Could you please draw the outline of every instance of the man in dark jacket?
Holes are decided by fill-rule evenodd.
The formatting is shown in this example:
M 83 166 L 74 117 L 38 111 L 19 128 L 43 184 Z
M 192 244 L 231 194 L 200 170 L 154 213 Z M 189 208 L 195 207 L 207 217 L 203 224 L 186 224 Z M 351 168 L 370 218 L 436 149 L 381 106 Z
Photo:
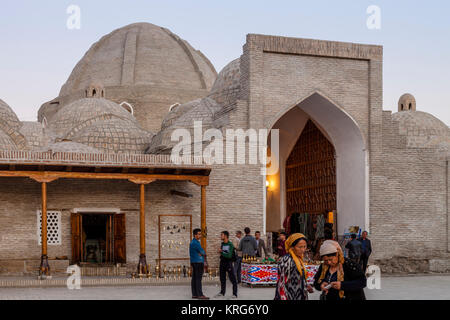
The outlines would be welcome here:
M 238 250 L 241 251 L 243 256 L 252 256 L 252 257 L 256 256 L 256 252 L 258 247 L 258 245 L 254 237 L 250 235 L 250 228 L 246 227 L 244 230 L 245 234 L 244 238 L 241 239 Z
M 367 237 L 368 233 L 365 230 L 362 234 L 361 238 L 357 239 L 361 242 L 361 257 L 360 261 L 362 268 L 363 272 L 366 272 L 368 261 L 369 258 L 372 252 L 371 242 Z
M 268 252 L 266 247 L 265 242 L 261 237 L 261 233 L 258 231 L 256 231 L 255 234 L 255 239 L 257 242 L 257 249 L 256 256 L 258 257 L 262 257 L 262 251 L 264 251 L 264 255 L 267 259 L 268 255 Z
M 356 238 L 356 234 L 352 234 L 351 237 L 352 240 L 348 243 L 347 243 L 346 247 L 349 251 L 349 258 L 357 264 L 359 265 L 361 253 L 361 246 L 362 248 L 361 242 L 359 242 Z

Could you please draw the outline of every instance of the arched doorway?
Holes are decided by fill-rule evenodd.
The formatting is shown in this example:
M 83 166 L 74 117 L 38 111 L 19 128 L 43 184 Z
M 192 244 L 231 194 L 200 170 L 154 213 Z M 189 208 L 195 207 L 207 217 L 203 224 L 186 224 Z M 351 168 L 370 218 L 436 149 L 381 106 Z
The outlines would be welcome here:
M 300 203 L 307 197 L 307 192 L 295 194 L 289 184 L 296 179 L 300 181 L 312 175 L 316 177 L 313 183 L 313 188 L 319 188 L 321 184 L 316 181 L 331 179 L 326 169 L 317 165 L 313 172 L 306 173 L 299 170 L 295 173 L 289 173 L 289 159 L 291 154 L 299 143 L 303 144 L 302 134 L 309 130 L 313 130 L 315 137 L 310 137 L 308 143 L 322 144 L 323 149 L 335 151 L 335 158 L 334 162 L 336 183 L 334 192 L 332 184 L 327 186 L 321 191 L 315 192 L 316 202 L 320 202 L 327 198 L 328 204 L 323 205 L 311 204 L 302 208 L 308 211 L 314 211 L 330 205 L 334 197 L 336 205 L 337 232 L 340 237 L 349 226 L 359 226 L 363 229 L 369 229 L 368 208 L 368 168 L 366 144 L 362 133 L 357 123 L 344 110 L 324 96 L 316 92 L 301 101 L 297 104 L 280 112 L 271 129 L 279 129 L 279 163 L 280 169 L 277 174 L 267 176 L 268 184 L 266 196 L 266 219 L 267 231 L 277 231 L 282 228 L 283 222 L 286 216 L 291 213 L 292 201 Z M 320 157 L 320 149 L 317 154 L 312 152 L 311 156 Z M 330 171 L 332 160 L 328 159 L 328 166 Z M 293 177 L 287 177 L 288 173 Z
M 288 157 L 286 161 L 285 171 L 286 183 L 286 209 L 288 215 L 297 212 L 301 213 L 306 212 L 314 214 L 320 214 L 324 212 L 331 212 L 337 210 L 336 201 L 336 163 L 335 150 L 332 144 L 321 132 L 310 118 L 306 124 L 295 145 Z

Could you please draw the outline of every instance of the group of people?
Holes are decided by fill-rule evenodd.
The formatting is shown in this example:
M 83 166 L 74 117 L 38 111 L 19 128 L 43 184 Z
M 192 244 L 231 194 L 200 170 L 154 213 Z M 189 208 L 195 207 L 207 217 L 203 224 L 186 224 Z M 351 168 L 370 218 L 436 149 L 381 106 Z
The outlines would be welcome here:
M 288 238 L 285 233 L 281 233 L 278 243 L 277 252 L 279 256 L 278 265 L 278 279 L 276 287 L 275 300 L 308 300 L 308 293 L 313 293 L 315 289 L 321 292 L 321 300 L 365 300 L 364 290 L 366 286 L 365 266 L 367 266 L 367 259 L 371 252 L 371 244 L 367 237 L 367 232 L 363 232 L 362 237 L 357 240 L 352 235 L 352 241 L 347 244 L 349 251 L 349 257 L 345 259 L 340 244 L 332 239 L 325 239 L 321 242 L 318 254 L 322 262 L 314 278 L 313 286 L 307 284 L 307 272 L 304 262 L 304 256 L 308 247 L 308 240 L 302 233 L 292 233 Z M 241 281 L 241 268 L 242 256 L 261 257 L 263 252 L 267 257 L 267 248 L 258 231 L 252 236 L 249 228 L 244 228 L 245 236 L 241 237 L 243 232 L 237 231 L 234 241 L 230 241 L 230 235 L 228 231 L 221 231 L 221 245 L 218 251 L 220 255 L 220 265 L 219 269 L 221 290 L 215 297 L 224 297 L 226 292 L 226 275 L 232 283 L 233 293 L 232 298 L 237 298 L 238 290 L 238 285 Z M 201 281 L 206 263 L 206 253 L 200 245 L 201 230 L 196 228 L 193 232 L 193 239 L 190 245 L 190 257 L 193 274 L 191 284 L 193 299 L 210 299 L 203 294 Z M 330 234 L 325 237 L 330 238 Z
M 299 233 L 292 234 L 286 240 L 286 233 L 281 234 L 277 247 L 278 253 L 281 257 L 278 263 L 278 278 L 275 297 L 275 300 L 308 300 L 308 294 L 314 292 L 314 288 L 321 292 L 320 300 L 365 300 L 365 295 L 363 290 L 366 286 L 366 281 L 365 270 L 368 258 L 371 252 L 371 247 L 370 240 L 367 239 L 367 232 L 364 232 L 361 238 L 358 241 L 355 236 L 352 237 L 358 244 L 350 242 L 346 245 L 349 250 L 349 258 L 345 258 L 341 246 L 327 234 L 321 243 L 318 253 L 322 262 L 314 278 L 314 282 L 312 286 L 307 284 L 307 272 L 304 262 L 304 257 L 308 244 L 308 240 L 303 234 Z M 358 247 L 359 251 L 359 255 L 355 255 L 355 251 L 354 247 Z
M 229 279 L 232 284 L 233 292 L 232 298 L 236 300 L 238 292 L 238 284 L 241 283 L 241 265 L 243 256 L 256 257 L 261 257 L 263 252 L 267 257 L 268 253 L 264 240 L 261 237 L 261 233 L 258 231 L 255 232 L 255 236 L 252 237 L 250 228 L 246 227 L 244 230 L 246 236 L 242 237 L 242 231 L 237 231 L 235 237 L 234 241 L 230 241 L 230 235 L 228 231 L 222 231 L 220 235 L 221 237 L 221 245 L 217 252 L 220 254 L 219 275 L 220 275 L 221 290 L 215 297 L 224 297 L 226 292 L 226 279 L 227 273 Z M 210 299 L 203 294 L 201 282 L 205 267 L 207 267 L 206 253 L 200 245 L 200 240 L 202 235 L 200 229 L 193 230 L 193 239 L 190 244 L 189 250 L 192 269 L 192 277 L 191 286 L 193 299 Z
M 355 263 L 359 264 L 364 272 L 365 272 L 367 268 L 368 260 L 372 252 L 371 241 L 367 237 L 368 234 L 367 231 L 364 231 L 359 239 L 356 238 L 356 234 L 351 234 L 351 241 L 346 244 L 346 249 L 349 249 L 348 254 L 350 259 L 352 259 Z

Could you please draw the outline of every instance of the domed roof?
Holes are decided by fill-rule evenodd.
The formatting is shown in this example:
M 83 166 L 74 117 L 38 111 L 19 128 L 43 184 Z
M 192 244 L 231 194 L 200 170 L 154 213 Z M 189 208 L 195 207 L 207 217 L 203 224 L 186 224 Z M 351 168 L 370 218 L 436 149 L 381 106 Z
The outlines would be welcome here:
M 7 132 L 11 129 L 15 130 L 17 131 L 21 126 L 22 125 L 17 116 L 11 108 L 4 101 L 0 99 L 0 129 L 2 129 L 6 132 Z
M 106 87 L 113 86 L 136 85 L 174 86 L 187 89 L 210 89 L 216 77 L 216 71 L 208 59 L 199 51 L 194 49 L 185 41 L 167 29 L 148 23 L 136 23 L 118 29 L 103 37 L 97 42 L 93 44 L 73 70 L 67 81 L 61 89 L 59 96 L 65 96 L 86 88 L 91 82 L 99 81 Z
M 18 149 L 16 145 L 9 135 L 7 135 L 4 131 L 0 129 L 0 151 L 9 150 L 16 150 Z
M 177 142 L 171 141 L 171 136 L 174 129 L 186 129 L 191 131 L 193 130 L 195 121 L 201 121 L 203 130 L 216 127 L 215 120 L 215 115 L 222 107 L 214 100 L 208 97 L 201 99 L 197 99 L 181 105 L 172 108 L 171 110 L 164 119 L 162 123 L 161 129 L 153 138 L 146 152 L 149 153 L 158 153 L 163 150 L 167 150 L 173 147 Z
M 202 99 L 197 99 L 175 107 L 169 112 L 163 120 L 161 128 L 162 130 L 172 126 L 175 126 L 179 128 L 188 128 L 193 127 L 194 121 L 203 121 L 203 126 L 212 124 L 214 113 L 220 109 L 220 106 L 212 99 L 207 97 Z
M 45 146 L 49 144 L 54 138 L 52 133 L 49 128 L 44 128 L 44 126 L 39 122 L 28 121 L 24 121 L 20 129 L 20 133 L 24 136 L 27 141 L 30 148 L 40 148 Z
M 399 122 L 399 134 L 402 135 L 407 136 L 407 144 L 409 147 L 428 148 L 447 143 L 450 145 L 450 130 L 448 126 L 440 120 L 429 113 L 418 111 L 401 111 L 392 115 L 392 119 Z
M 220 71 L 208 97 L 209 97 L 217 101 L 221 106 L 226 106 L 235 102 L 238 98 L 240 90 L 240 58 L 234 60 L 227 65 Z
M 61 152 L 85 153 L 101 153 L 101 151 L 100 151 L 95 148 L 79 143 L 71 141 L 61 141 L 63 142 L 58 142 L 47 145 L 49 146 L 44 147 L 39 150 L 41 152 L 54 152 L 52 153 Z
M 399 98 L 398 107 L 398 111 L 416 111 L 416 101 L 415 97 L 411 94 L 407 93 L 405 94 L 404 94 Z
M 149 132 L 143 130 L 138 126 L 129 121 L 117 118 L 113 118 L 108 120 L 99 121 L 90 126 L 83 129 L 75 135 L 73 136 L 72 140 L 79 143 L 95 148 L 103 152 L 110 153 L 143 153 L 150 142 L 153 135 Z
M 102 98 L 84 98 L 73 102 L 65 106 L 56 113 L 49 123 L 49 127 L 62 138 L 69 138 L 74 134 L 83 128 L 91 125 L 97 121 L 114 118 L 118 118 L 130 121 L 132 123 L 137 123 L 133 115 L 118 104 L 109 100 Z

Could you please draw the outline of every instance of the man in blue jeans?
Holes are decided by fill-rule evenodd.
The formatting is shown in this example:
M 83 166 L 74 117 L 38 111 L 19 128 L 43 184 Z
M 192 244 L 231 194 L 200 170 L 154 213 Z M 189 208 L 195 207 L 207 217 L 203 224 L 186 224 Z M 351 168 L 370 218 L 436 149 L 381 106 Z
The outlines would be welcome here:
M 197 228 L 193 230 L 193 235 L 194 237 L 190 244 L 189 251 L 190 255 L 190 259 L 192 270 L 192 278 L 191 282 L 192 296 L 193 299 L 200 299 L 205 300 L 210 299 L 204 295 L 202 291 L 202 283 L 201 283 L 204 270 L 206 254 L 200 243 L 201 234 L 201 230 Z

